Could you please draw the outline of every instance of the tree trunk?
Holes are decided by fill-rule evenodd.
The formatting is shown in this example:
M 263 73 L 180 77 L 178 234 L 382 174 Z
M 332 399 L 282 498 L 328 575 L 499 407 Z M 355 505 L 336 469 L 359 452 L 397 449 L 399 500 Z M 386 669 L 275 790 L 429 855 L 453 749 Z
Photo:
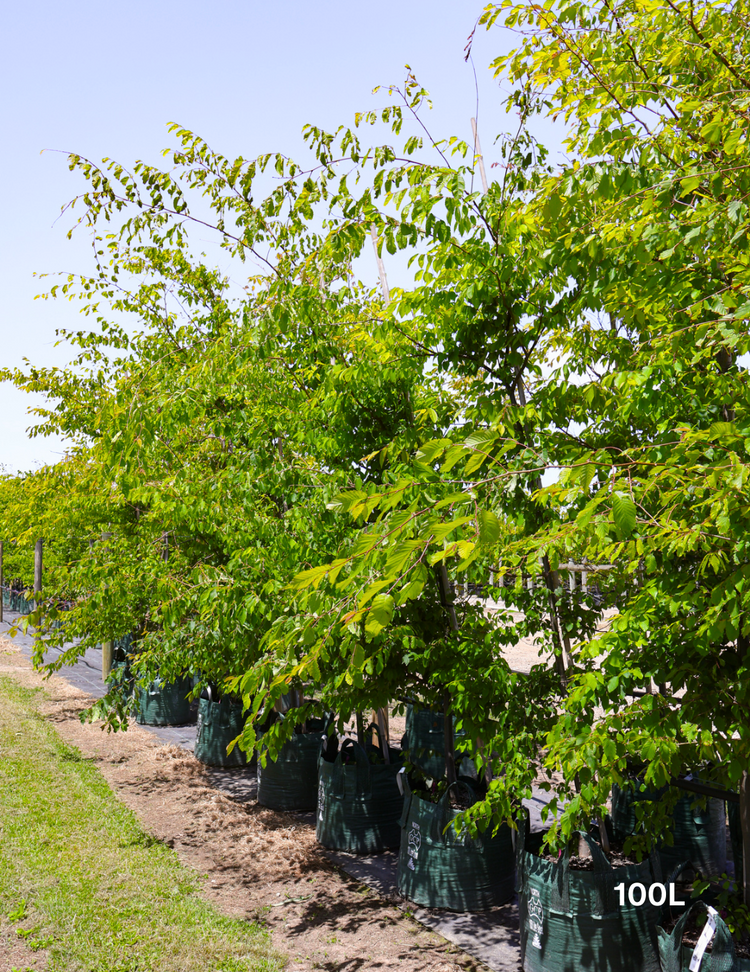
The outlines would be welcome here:
M 114 657 L 114 644 L 112 640 L 102 642 L 102 681 L 106 682 L 107 679 L 112 670 Z
M 750 779 L 747 769 L 742 774 L 740 785 L 740 818 L 743 854 L 743 873 L 741 877 L 743 884 L 743 901 L 746 906 L 750 906 Z
M 445 689 L 443 703 L 444 725 L 444 740 L 446 775 L 449 785 L 456 782 L 457 777 L 455 761 L 454 738 L 451 700 L 449 692 Z M 448 613 L 450 627 L 453 632 L 458 632 L 459 628 L 457 616 L 450 593 L 450 589 L 447 570 L 443 561 L 436 568 L 439 587 L 441 604 L 445 607 Z
M 443 701 L 444 729 L 444 744 L 445 754 L 446 774 L 448 785 L 455 783 L 457 779 L 455 755 L 452 711 L 451 700 L 449 692 L 445 689 Z
M 35 544 L 34 557 L 34 585 L 35 607 L 39 607 L 39 599 L 37 595 L 41 592 L 42 588 L 43 572 L 43 543 L 42 539 L 38 539 Z

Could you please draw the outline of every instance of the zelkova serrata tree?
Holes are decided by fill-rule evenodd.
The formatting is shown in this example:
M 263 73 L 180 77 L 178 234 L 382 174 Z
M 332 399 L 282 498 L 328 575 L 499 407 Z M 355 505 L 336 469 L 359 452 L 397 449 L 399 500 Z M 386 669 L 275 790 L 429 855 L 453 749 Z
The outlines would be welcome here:
M 409 448 L 423 425 L 434 435 L 434 418 L 450 408 L 450 394 L 423 375 L 423 362 L 400 337 L 379 331 L 371 294 L 350 279 L 351 250 L 343 246 L 323 264 L 309 220 L 310 192 L 296 187 L 296 167 L 279 158 L 275 162 L 288 177 L 286 188 L 257 206 L 250 200 L 252 178 L 270 161 L 226 163 L 185 132 L 175 162 L 198 199 L 210 169 L 217 175 L 209 193 L 221 237 L 237 258 L 255 254 L 259 239 L 274 246 L 274 272 L 253 275 L 240 293 L 190 251 L 188 232 L 194 221 L 177 181 L 156 170 L 137 166 L 135 177 L 113 163 L 108 173 L 79 158 L 71 161 L 90 182 L 82 223 L 91 229 L 97 269 L 90 278 L 68 278 L 52 295 L 81 296 L 85 312 L 96 317 L 98 327 L 65 336 L 80 351 L 69 370 L 36 369 L 5 375 L 26 389 L 45 392 L 52 405 L 41 410 L 42 428 L 67 434 L 81 464 L 69 504 L 52 505 L 48 533 L 78 539 L 77 555 L 45 585 L 45 602 L 30 620 L 42 630 L 38 651 L 76 635 L 82 638 L 58 663 L 72 660 L 88 647 L 118 634 L 137 633 L 141 675 L 174 675 L 188 667 L 210 681 L 244 673 L 257 653 L 261 636 L 289 598 L 283 586 L 302 566 L 334 555 L 343 526 L 325 506 L 339 491 L 380 480 L 382 464 L 365 458 L 371 450 Z M 63 590 L 73 601 L 64 630 L 54 629 L 52 606 Z M 234 211 L 234 234 L 227 231 L 227 209 Z M 234 192 L 238 178 L 245 194 L 237 206 Z M 62 484 L 63 466 L 48 473 Z M 88 509 L 88 518 L 70 511 Z

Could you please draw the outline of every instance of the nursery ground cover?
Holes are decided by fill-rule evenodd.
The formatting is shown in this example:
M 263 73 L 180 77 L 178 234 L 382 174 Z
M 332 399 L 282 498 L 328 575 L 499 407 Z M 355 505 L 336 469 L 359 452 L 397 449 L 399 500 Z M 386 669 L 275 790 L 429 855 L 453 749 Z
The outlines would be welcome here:
M 25 687 L 0 675 L 0 903 L 3 915 L 3 937 L 14 946 L 16 967 L 117 972 L 145 972 L 152 969 L 188 971 L 211 968 L 221 972 L 276 972 L 284 963 L 273 951 L 268 933 L 253 923 L 223 916 L 200 896 L 200 875 L 180 864 L 173 850 L 144 831 L 134 814 L 118 801 L 91 759 L 64 741 L 39 711 L 42 690 Z
M 457 969 L 480 970 L 485 966 L 404 915 L 395 901 L 386 900 L 333 865 L 317 847 L 313 830 L 296 816 L 238 803 L 213 788 L 210 775 L 188 752 L 168 745 L 138 725 L 123 733 L 108 735 L 95 726 L 81 724 L 77 716 L 89 697 L 62 678 L 54 677 L 44 683 L 12 641 L 0 638 L 0 677 L 12 676 L 36 700 L 36 720 L 59 737 L 62 745 L 79 752 L 82 761 L 65 764 L 100 772 L 116 796 L 115 805 L 123 804 L 133 812 L 152 846 L 170 854 L 170 847 L 190 870 L 204 897 L 224 916 L 264 926 L 277 950 L 287 957 L 287 972 L 308 972 L 314 969 L 349 970 L 398 968 L 406 972 L 452 972 Z M 24 968 L 45 969 L 47 952 L 24 949 L 6 961 L 1 951 L 0 972 Z M 13 930 L 5 919 L 4 942 L 19 938 L 5 933 Z M 121 968 L 104 964 L 96 968 L 107 971 Z M 207 959 L 200 969 L 218 968 Z

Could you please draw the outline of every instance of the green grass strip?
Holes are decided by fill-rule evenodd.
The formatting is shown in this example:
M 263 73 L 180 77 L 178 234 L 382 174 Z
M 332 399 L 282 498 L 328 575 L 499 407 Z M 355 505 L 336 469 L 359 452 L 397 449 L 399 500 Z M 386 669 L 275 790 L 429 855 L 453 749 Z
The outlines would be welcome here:
M 224 917 L 200 897 L 200 876 L 180 864 L 173 850 L 145 834 L 134 815 L 118 801 L 97 769 L 75 749 L 65 743 L 38 710 L 43 692 L 21 687 L 11 679 L 0 676 L 0 912 L 5 926 L 31 949 L 48 948 L 48 972 L 260 972 L 275 972 L 283 966 L 265 931 L 248 922 Z

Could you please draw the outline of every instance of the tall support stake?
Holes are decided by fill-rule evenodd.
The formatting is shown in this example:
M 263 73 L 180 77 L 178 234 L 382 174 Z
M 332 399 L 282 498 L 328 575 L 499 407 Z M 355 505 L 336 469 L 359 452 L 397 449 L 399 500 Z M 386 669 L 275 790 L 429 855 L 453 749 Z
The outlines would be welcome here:
M 113 666 L 114 658 L 114 643 L 111 639 L 102 643 L 102 681 L 105 682 L 110 674 Z
M 478 163 L 483 191 L 486 194 L 488 190 L 488 183 L 486 175 L 483 157 L 477 127 L 476 119 L 472 117 L 471 122 L 475 146 L 475 157 Z
M 4 621 L 4 616 L 3 612 L 4 608 L 4 574 L 3 563 L 4 545 L 3 541 L 0 541 L 0 623 Z
M 443 699 L 444 731 L 444 743 L 447 781 L 449 785 L 457 781 L 451 699 L 449 692 L 445 689 Z M 441 604 L 445 607 L 448 613 L 449 623 L 451 631 L 458 632 L 459 626 L 456 612 L 451 595 L 447 571 L 445 563 L 441 562 L 436 569 L 440 593 Z
M 387 708 L 380 708 L 372 711 L 371 721 L 379 728 L 382 755 L 385 764 L 390 764 L 389 741 L 389 718 Z
M 371 228 L 371 236 L 377 264 L 384 304 L 388 305 L 390 301 L 390 293 L 386 275 L 385 266 L 378 250 L 378 239 L 376 227 L 373 225 Z
M 39 608 L 40 599 L 38 596 L 42 590 L 43 572 L 43 539 L 38 539 L 35 544 L 34 559 L 34 594 L 35 608 Z
M 114 661 L 114 641 L 110 639 L 102 642 L 102 681 L 106 682 L 111 672 Z M 102 533 L 102 541 L 105 542 L 112 537 L 112 533 Z M 93 540 L 89 540 L 89 547 L 93 550 Z M 106 552 L 108 547 L 104 547 Z

